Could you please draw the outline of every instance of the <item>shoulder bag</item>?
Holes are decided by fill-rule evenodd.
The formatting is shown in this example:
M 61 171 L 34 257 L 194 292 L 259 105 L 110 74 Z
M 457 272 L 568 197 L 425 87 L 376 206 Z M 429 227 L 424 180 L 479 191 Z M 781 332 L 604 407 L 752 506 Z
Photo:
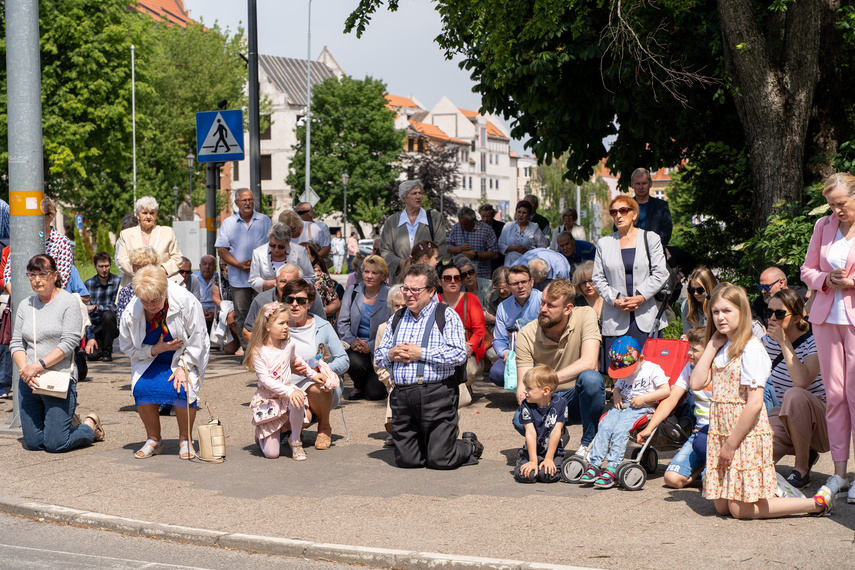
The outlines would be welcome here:
M 35 379 L 40 383 L 38 387 L 32 389 L 33 393 L 66 400 L 71 378 L 71 372 L 66 372 L 49 370 L 45 370 Z M 36 329 L 36 313 L 34 303 L 33 304 L 33 337 L 34 359 L 37 363 L 39 359 L 37 352 Z
M 196 453 L 192 443 L 192 432 L 190 436 L 190 451 L 192 458 L 211 463 L 220 463 L 224 462 L 226 455 L 224 427 L 220 421 L 214 417 L 207 400 L 205 400 L 205 405 L 211 419 L 209 423 L 197 426 L 197 437 L 199 445 L 199 454 Z M 182 363 L 185 374 L 185 394 L 189 395 L 190 376 L 186 360 L 182 355 Z M 188 399 L 187 406 L 188 425 L 190 425 L 190 403 Z M 201 383 L 199 397 L 201 396 Z
M 10 304 L 10 297 L 8 293 L 3 292 L 0 296 L 0 345 L 9 345 L 11 341 L 12 331 L 12 314 Z

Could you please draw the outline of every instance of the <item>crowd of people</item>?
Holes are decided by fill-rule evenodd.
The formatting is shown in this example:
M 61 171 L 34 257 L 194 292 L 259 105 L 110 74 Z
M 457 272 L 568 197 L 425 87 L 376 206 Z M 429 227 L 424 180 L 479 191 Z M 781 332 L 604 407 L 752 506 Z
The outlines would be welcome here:
M 573 208 L 561 212 L 561 225 L 551 229 L 534 195 L 517 203 L 513 222 L 496 221 L 494 207 L 462 208 L 448 231 L 444 215 L 422 206 L 423 188 L 417 179 L 400 183 L 398 193 L 405 208 L 387 217 L 370 255 L 362 256 L 353 234 L 347 240 L 313 219 L 312 207 L 304 202 L 272 219 L 256 211 L 249 190 L 235 192 L 235 214 L 223 222 L 216 237 L 217 258 L 204 256 L 196 273 L 180 252 L 172 229 L 157 224 L 158 204 L 152 197 L 141 198 L 118 239 L 114 261 L 103 251 L 95 256 L 96 275 L 85 283 L 86 294 L 74 300 L 71 246 L 50 225 L 56 209 L 46 208 L 47 254 L 32 258 L 27 269 L 34 294 L 19 305 L 7 351 L 18 366 L 26 448 L 63 452 L 105 438 L 97 413 L 73 425 L 79 350 L 90 360 L 112 361 L 113 340 L 131 360 L 133 396 L 147 436 L 136 457 L 145 459 L 162 452 L 160 417 L 165 407 L 177 408 L 181 458 L 191 458 L 193 418 L 213 338 L 226 353 L 242 355 L 245 367 L 258 375 L 258 389 L 250 404 L 256 439 L 265 458 L 279 458 L 281 441 L 287 439 L 292 460 L 307 460 L 301 431 L 317 421 L 316 450 L 328 450 L 332 443 L 330 413 L 342 400 L 387 400 L 384 424 L 398 466 L 446 469 L 478 463 L 484 448 L 475 433 L 459 430 L 458 409 L 473 402 L 475 383 L 486 380 L 515 392 L 517 409 L 510 421 L 524 440 L 513 476 L 525 483 L 559 481 L 562 460 L 572 455 L 586 459 L 588 467 L 578 482 L 605 489 L 614 486 L 633 423 L 646 414 L 651 418 L 635 439 L 642 444 L 671 414 L 683 413 L 691 420 L 691 435 L 666 469 L 664 483 L 677 489 L 699 480 L 719 513 L 742 518 L 762 518 L 799 513 L 829 514 L 839 493 L 855 504 L 855 488 L 846 477 L 851 440 L 855 430 L 855 385 L 847 385 L 855 340 L 855 321 L 852 240 L 855 234 L 855 177 L 842 173 L 829 178 L 823 191 L 832 212 L 817 222 L 800 276 L 807 288 L 790 287 L 780 268 L 768 267 L 758 278 L 759 295 L 752 304 L 743 288 L 717 279 L 714 268 L 698 267 L 687 273 L 685 299 L 677 305 L 690 360 L 678 378 L 667 378 L 660 367 L 642 357 L 645 342 L 668 326 L 663 314 L 676 294 L 668 247 L 672 229 L 667 202 L 650 196 L 651 174 L 640 168 L 630 175 L 634 196 L 619 195 L 608 204 L 614 231 L 589 242 Z M 802 496 L 819 455 L 830 451 L 835 472 L 813 497 Z M 40 376 L 49 370 L 69 373 L 72 379 L 65 399 L 39 394 Z M 565 425 L 581 424 L 582 439 L 571 446 Z M 791 454 L 795 465 L 784 478 L 774 464 Z M 8 247 L 0 269 L 9 292 Z M 346 288 L 329 275 L 349 271 Z M 341 379 L 346 373 L 353 385 L 346 391 Z M 607 377 L 613 406 L 606 407 Z M 112 260 L 121 274 L 110 273 Z

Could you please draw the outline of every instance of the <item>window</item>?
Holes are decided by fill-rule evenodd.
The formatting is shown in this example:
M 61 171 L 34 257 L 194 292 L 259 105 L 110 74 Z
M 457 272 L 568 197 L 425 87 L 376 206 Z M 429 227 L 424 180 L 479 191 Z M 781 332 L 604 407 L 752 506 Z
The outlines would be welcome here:
M 493 165 L 493 157 L 492 153 L 489 153 L 489 164 Z
M 488 183 L 489 189 L 493 190 L 492 189 L 493 187 L 493 181 L 491 178 Z
M 495 183 L 495 189 L 498 190 L 499 190 L 499 180 L 496 180 Z
M 471 190 L 473 187 L 473 179 L 470 175 L 469 180 L 469 189 Z
M 474 139 L 471 144 L 471 150 L 474 151 L 476 150 L 476 142 Z
M 240 162 L 238 161 L 233 161 L 232 178 L 232 180 L 239 180 L 240 176 L 239 172 L 239 166 Z
M 487 182 L 485 178 L 481 178 L 481 190 L 482 196 L 486 194 Z
M 481 147 L 483 148 L 487 147 L 488 142 L 487 139 L 487 131 L 486 127 L 482 127 L 480 130 Z
M 481 172 L 486 172 L 486 155 L 485 153 L 481 153 Z
M 407 151 L 410 152 L 414 152 L 414 139 L 410 138 L 408 138 L 407 145 Z
M 260 140 L 271 140 L 272 117 L 269 115 L 265 115 L 264 117 L 268 122 L 268 127 L 264 131 L 260 133 Z
M 263 181 L 268 180 L 266 181 L 272 180 L 272 166 L 271 155 L 261 155 L 260 159 L 261 175 L 261 180 Z
M 419 153 L 425 153 L 425 145 L 424 140 L 420 138 L 417 142 L 417 148 Z

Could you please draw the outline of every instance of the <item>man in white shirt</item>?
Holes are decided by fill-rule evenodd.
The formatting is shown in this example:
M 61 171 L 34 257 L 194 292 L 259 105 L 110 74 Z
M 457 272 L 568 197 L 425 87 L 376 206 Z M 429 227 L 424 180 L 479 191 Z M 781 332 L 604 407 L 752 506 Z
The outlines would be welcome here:
M 321 222 L 317 222 L 313 220 L 313 207 L 307 202 L 301 202 L 296 205 L 294 210 L 304 222 L 303 233 L 296 239 L 296 243 L 312 242 L 318 248 L 318 252 L 321 258 L 326 258 L 329 254 L 331 247 L 331 238 L 330 231 L 327 225 Z

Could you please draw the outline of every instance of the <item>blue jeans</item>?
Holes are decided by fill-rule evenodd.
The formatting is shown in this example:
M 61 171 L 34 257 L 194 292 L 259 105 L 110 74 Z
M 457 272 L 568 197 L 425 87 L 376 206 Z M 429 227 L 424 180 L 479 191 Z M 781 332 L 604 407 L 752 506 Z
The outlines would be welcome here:
M 705 454 L 699 455 L 694 448 L 694 443 L 699 431 L 695 430 L 673 458 L 665 470 L 675 472 L 687 478 L 700 469 L 704 468 L 705 462 Z
M 609 467 L 614 469 L 620 464 L 626 454 L 626 447 L 633 424 L 641 417 L 652 410 L 646 407 L 637 409 L 628 407 L 621 409 L 613 408 L 606 415 L 599 424 L 598 436 L 594 440 L 588 460 L 589 464 L 596 467 L 600 466 L 607 453 Z
M 76 382 L 70 383 L 67 399 L 63 399 L 35 394 L 25 382 L 20 379 L 18 385 L 20 401 L 20 418 L 25 445 L 28 450 L 44 450 L 50 453 L 66 452 L 80 447 L 92 444 L 94 440 L 94 430 L 85 424 L 73 426 L 71 424 L 76 405 Z
M 585 370 L 578 376 L 575 387 L 569 391 L 556 392 L 555 396 L 564 398 L 568 404 L 568 424 L 576 424 L 581 423 L 583 430 L 581 445 L 589 445 L 596 435 L 600 416 L 605 406 L 605 385 L 602 375 L 592 370 Z M 519 418 L 519 408 L 513 416 L 513 424 L 515 428 L 521 435 L 525 435 L 525 428 Z
M 12 368 L 13 362 L 11 356 L 9 345 L 0 345 L 0 387 L 8 388 L 6 390 L 11 390 L 12 378 Z

